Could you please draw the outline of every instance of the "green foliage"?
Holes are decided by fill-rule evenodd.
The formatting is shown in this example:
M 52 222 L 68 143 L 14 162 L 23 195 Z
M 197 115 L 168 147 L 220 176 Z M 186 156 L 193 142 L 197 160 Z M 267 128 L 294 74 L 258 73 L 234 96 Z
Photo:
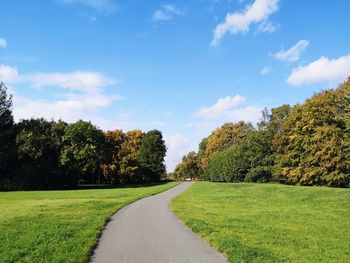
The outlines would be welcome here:
M 63 137 L 64 148 L 60 157 L 60 163 L 73 174 L 78 174 L 80 182 L 89 183 L 94 183 L 99 180 L 100 167 L 103 163 L 105 158 L 105 140 L 103 132 L 89 122 L 81 121 L 68 125 L 65 130 L 65 133 Z
M 303 262 L 307 263 L 314 262 L 348 262 L 350 257 L 350 189 L 319 187 L 299 187 L 276 184 L 265 184 L 241 183 L 237 184 L 200 182 L 195 184 L 187 191 L 173 199 L 171 206 L 175 214 L 189 227 L 203 237 L 214 247 L 225 254 L 230 262 Z
M 177 165 L 173 174 L 174 178 L 183 180 L 188 178 L 193 179 L 198 179 L 199 177 L 199 166 L 198 162 L 197 155 L 193 150 L 186 155 L 182 157 L 182 162 Z
M 0 188 L 7 188 L 8 181 L 11 174 L 11 169 L 13 169 L 15 165 L 15 135 L 14 122 L 12 114 L 12 97 L 7 95 L 7 90 L 6 86 L 2 83 L 0 83 Z
M 58 122 L 58 123 L 45 121 L 44 119 L 32 119 L 28 120 L 23 120 L 17 124 L 17 129 L 18 131 L 16 139 L 19 165 L 15 179 L 18 183 L 17 188 L 22 189 L 44 189 L 67 188 L 73 187 L 77 184 L 68 175 L 59 163 L 62 146 L 62 136 L 65 130 L 66 124 L 62 122 Z
M 242 157 L 242 150 L 239 145 L 235 145 L 231 147 L 216 154 L 211 158 L 207 167 L 205 171 L 205 178 L 210 181 L 223 182 L 242 182 L 248 170 L 248 166 L 247 165 Z
M 286 179 L 289 183 L 305 185 L 322 185 L 342 187 L 350 187 L 350 143 L 349 120 L 350 90 L 350 77 L 346 82 L 340 85 L 338 89 L 323 91 L 317 94 L 303 104 L 296 105 L 281 126 L 281 130 L 275 137 L 274 142 L 274 146 L 277 152 L 277 165 L 282 177 Z
M 220 152 L 226 149 L 235 144 L 241 143 L 248 134 L 250 132 L 254 129 L 251 123 L 246 123 L 242 121 L 236 123 L 227 123 L 218 128 L 208 137 L 206 141 L 203 141 L 202 151 L 200 157 L 201 155 L 201 166 L 204 170 L 208 164 L 210 160 L 215 154 Z
M 164 160 L 166 153 L 166 148 L 164 140 L 161 132 L 157 130 L 153 130 L 146 133 L 143 137 L 141 141 L 140 149 L 138 159 L 142 172 L 143 177 L 143 181 L 148 182 L 155 182 L 159 181 L 161 177 L 165 174 L 165 167 Z
M 272 177 L 272 167 L 270 166 L 259 166 L 255 167 L 252 167 L 248 172 L 245 177 L 244 181 L 247 182 L 253 182 L 264 183 L 269 181 Z

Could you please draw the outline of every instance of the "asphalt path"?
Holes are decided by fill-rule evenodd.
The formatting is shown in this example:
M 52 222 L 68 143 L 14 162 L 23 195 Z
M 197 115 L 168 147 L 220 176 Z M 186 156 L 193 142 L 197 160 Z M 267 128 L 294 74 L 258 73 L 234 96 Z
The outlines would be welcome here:
M 91 258 L 91 262 L 96 263 L 222 263 L 227 262 L 223 255 L 217 252 L 198 236 L 191 231 L 176 218 L 169 208 L 169 203 L 172 199 L 190 186 L 192 182 L 185 182 L 171 189 L 156 195 L 139 200 L 123 208 L 116 213 L 108 224 L 103 232 L 96 248 Z

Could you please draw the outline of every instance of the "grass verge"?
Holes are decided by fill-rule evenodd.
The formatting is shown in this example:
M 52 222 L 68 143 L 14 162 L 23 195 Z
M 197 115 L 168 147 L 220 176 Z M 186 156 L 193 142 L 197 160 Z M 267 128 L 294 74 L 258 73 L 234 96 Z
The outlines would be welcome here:
M 188 226 L 207 240 L 214 247 L 226 255 L 230 262 L 349 262 L 350 258 L 350 189 L 343 189 L 320 187 L 303 187 L 274 184 L 250 184 L 242 183 L 238 184 L 201 182 L 195 184 L 188 190 L 173 200 L 171 206 L 175 214 Z
M 0 193 L 0 262 L 85 262 L 88 258 L 89 254 L 101 232 L 105 224 L 118 209 L 138 199 L 162 192 L 176 185 L 178 183 L 168 183 L 160 185 L 144 187 L 89 190 L 51 191 L 5 192 Z

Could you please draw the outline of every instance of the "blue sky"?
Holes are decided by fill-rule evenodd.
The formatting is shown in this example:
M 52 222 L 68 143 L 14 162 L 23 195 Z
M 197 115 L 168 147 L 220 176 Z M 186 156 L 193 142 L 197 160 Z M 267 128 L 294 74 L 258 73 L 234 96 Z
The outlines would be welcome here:
M 350 74 L 350 15 L 350 0 L 328 1 L 256 0 L 204 0 L 188 1 L 54 0 L 40 1 L 0 0 L 0 79 L 8 85 L 14 96 L 14 113 L 16 120 L 32 117 L 59 118 L 71 122 L 79 119 L 90 120 L 104 130 L 117 128 L 125 130 L 139 128 L 145 131 L 155 128 L 163 132 L 168 148 L 167 164 L 170 171 L 187 151 L 197 148 L 198 142 L 215 128 L 225 122 L 243 120 L 255 122 L 259 119 L 261 110 L 287 103 L 293 104 L 302 101 L 316 92 L 334 86 Z

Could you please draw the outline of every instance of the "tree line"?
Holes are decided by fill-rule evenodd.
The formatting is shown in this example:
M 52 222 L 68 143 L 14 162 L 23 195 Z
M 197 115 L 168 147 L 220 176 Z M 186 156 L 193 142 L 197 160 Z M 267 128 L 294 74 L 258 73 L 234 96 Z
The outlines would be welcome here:
M 22 120 L 15 124 L 12 112 L 12 97 L 8 95 L 6 86 L 0 82 L 0 190 L 39 189 L 71 189 L 76 188 L 78 184 L 112 184 L 154 182 L 158 182 L 165 173 L 164 159 L 166 154 L 166 146 L 161 132 L 157 130 L 152 130 L 146 133 L 139 130 L 125 132 L 118 130 L 104 132 L 90 122 L 80 120 L 72 124 L 68 124 L 62 121 L 50 121 L 43 119 L 36 119 Z
M 170 176 L 179 179 L 183 179 L 188 177 L 219 182 L 266 182 L 271 180 L 289 184 L 306 185 L 321 185 L 337 187 L 350 187 L 350 77 L 335 89 L 330 89 L 317 93 L 303 103 L 294 106 L 286 105 L 263 111 L 261 120 L 255 127 L 250 123 L 241 121 L 237 123 L 226 123 L 212 132 L 208 137 L 203 139 L 199 145 L 198 152 L 191 152 L 184 156 Z

